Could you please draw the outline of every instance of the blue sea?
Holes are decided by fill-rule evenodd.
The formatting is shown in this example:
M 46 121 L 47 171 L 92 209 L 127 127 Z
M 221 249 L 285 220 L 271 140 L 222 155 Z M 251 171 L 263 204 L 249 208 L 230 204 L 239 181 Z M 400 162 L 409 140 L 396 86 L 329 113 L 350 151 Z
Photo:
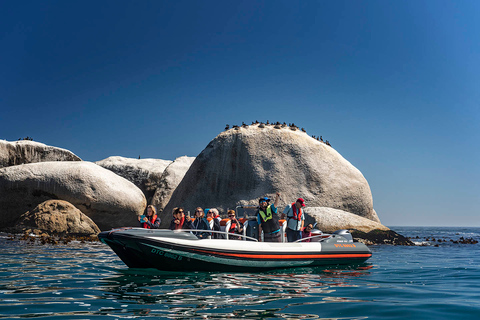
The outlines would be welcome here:
M 418 245 L 413 247 L 379 245 L 370 247 L 374 256 L 364 264 L 350 267 L 300 268 L 260 273 L 223 273 L 219 272 L 175 273 L 152 270 L 128 269 L 108 246 L 98 243 L 71 242 L 67 244 L 51 245 L 32 244 L 18 240 L 9 240 L 6 234 L 0 237 L 0 319 L 32 318 L 43 319 L 310 319 L 480 319 L 480 244 L 457 244 L 452 242 L 462 237 L 480 240 L 480 228 L 391 227 L 397 232 L 413 239 Z

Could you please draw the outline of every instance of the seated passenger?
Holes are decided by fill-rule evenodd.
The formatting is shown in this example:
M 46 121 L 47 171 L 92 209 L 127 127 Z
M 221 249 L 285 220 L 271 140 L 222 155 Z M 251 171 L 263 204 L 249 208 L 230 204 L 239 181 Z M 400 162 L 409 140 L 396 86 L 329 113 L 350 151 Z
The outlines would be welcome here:
M 157 216 L 156 212 L 156 208 L 152 205 L 148 205 L 146 214 L 143 218 L 142 221 L 140 216 L 138 216 L 138 219 L 141 224 L 142 228 L 147 228 L 156 229 L 160 228 L 161 219 Z
M 243 224 L 236 218 L 236 214 L 234 210 L 228 210 L 227 215 L 228 213 L 228 217 L 231 221 L 230 229 L 227 231 L 230 233 L 236 234 L 243 235 Z M 229 239 L 237 240 L 241 240 L 242 238 L 243 237 L 230 236 L 229 234 Z
M 305 238 L 311 237 L 312 236 L 312 232 L 313 226 L 311 223 L 307 225 L 302 232 L 302 239 Z M 307 240 L 303 240 L 302 242 L 311 242 L 312 239 L 305 239 Z
M 209 209 L 209 213 L 210 211 L 211 210 L 213 215 L 213 219 L 214 217 L 219 223 L 222 219 L 220 217 L 219 212 L 216 208 L 212 208 L 212 209 Z
M 193 229 L 192 223 L 190 219 L 186 218 L 184 213 L 184 209 L 180 207 L 176 208 L 174 208 L 173 213 L 173 219 L 170 225 L 170 230 L 187 229 Z
M 215 231 L 220 231 L 220 220 L 219 220 L 215 217 L 218 212 L 218 210 L 216 209 L 206 209 L 207 215 L 207 220 L 210 219 L 214 220 L 213 221 L 213 226 L 212 230 Z M 213 239 L 218 239 L 222 238 L 220 234 L 218 233 L 213 233 L 212 236 Z
M 193 229 L 200 230 L 211 230 L 208 220 L 205 218 L 203 209 L 201 207 L 197 207 L 195 210 L 195 219 L 193 222 Z M 209 237 L 210 236 L 210 232 L 194 232 L 194 233 L 197 237 L 201 239 L 205 239 Z

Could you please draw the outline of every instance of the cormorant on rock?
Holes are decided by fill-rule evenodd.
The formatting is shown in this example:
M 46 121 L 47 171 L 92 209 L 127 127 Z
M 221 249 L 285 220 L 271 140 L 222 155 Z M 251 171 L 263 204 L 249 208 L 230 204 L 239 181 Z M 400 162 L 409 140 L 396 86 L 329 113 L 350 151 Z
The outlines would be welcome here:
M 270 124 L 268 119 L 266 122 L 266 125 L 269 125 Z
M 323 141 L 323 139 L 321 135 L 320 137 L 320 141 L 324 142 Z
M 320 141 L 318 136 L 316 139 L 318 141 Z
M 228 123 L 225 128 L 225 130 L 229 130 L 230 127 Z
M 255 124 L 259 124 L 258 119 L 257 121 L 256 119 Z
M 285 128 L 287 125 L 285 122 L 282 124 L 282 128 Z
M 242 126 L 243 128 L 247 128 L 249 126 L 247 125 L 243 122 L 242 121 Z
M 325 145 L 331 146 L 331 145 L 327 139 L 325 143 L 327 144 Z
M 302 126 L 301 131 L 305 133 L 306 133 L 306 131 Z
M 265 124 L 262 122 L 260 122 L 259 127 L 260 128 L 265 128 Z

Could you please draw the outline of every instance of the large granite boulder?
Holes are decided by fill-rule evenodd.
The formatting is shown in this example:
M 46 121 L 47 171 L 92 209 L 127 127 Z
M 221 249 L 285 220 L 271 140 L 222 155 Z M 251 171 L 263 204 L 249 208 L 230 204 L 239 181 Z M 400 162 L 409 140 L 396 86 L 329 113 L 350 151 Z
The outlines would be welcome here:
M 23 164 L 31 163 L 55 161 L 81 161 L 80 158 L 68 150 L 56 147 L 48 146 L 42 143 L 26 140 L 22 140 L 11 142 L 0 140 L 0 168 L 5 167 Z
M 152 199 L 157 189 L 162 183 L 162 176 L 165 170 L 172 162 L 171 160 L 151 159 L 136 159 L 117 156 L 113 156 L 94 163 L 117 174 L 128 180 L 137 186 L 144 193 L 148 203 L 152 203 Z
M 59 200 L 48 200 L 35 207 L 33 211 L 22 214 L 11 230 L 16 233 L 22 233 L 28 230 L 38 230 L 49 235 L 76 236 L 84 236 L 97 235 L 100 231 L 96 224 L 87 216 L 67 201 Z
M 380 223 L 351 213 L 336 209 L 324 207 L 306 207 L 305 212 L 307 216 L 306 222 L 317 222 L 316 228 L 326 233 L 330 233 L 334 231 L 342 229 L 357 230 L 368 233 L 373 230 L 381 230 L 388 231 L 390 229 Z
M 352 213 L 376 222 L 380 222 L 373 208 L 373 202 L 370 188 L 362 173 L 330 146 L 309 136 L 304 132 L 295 128 L 267 125 L 253 125 L 244 127 L 236 127 L 221 133 L 209 143 L 207 147 L 198 155 L 183 179 L 173 194 L 164 212 L 170 212 L 173 207 L 182 206 L 191 211 L 197 206 L 218 208 L 224 211 L 228 208 L 233 208 L 238 205 L 257 205 L 259 196 L 273 196 L 278 190 L 282 195 L 282 207 L 299 197 L 303 197 L 308 207 L 328 207 Z M 170 220 L 163 216 L 163 221 Z
M 35 208 L 38 204 L 51 199 L 68 201 L 94 221 L 100 229 L 107 230 L 113 227 L 134 226 L 138 225 L 137 215 L 142 214 L 146 205 L 146 200 L 140 189 L 130 182 L 110 171 L 90 162 L 80 161 L 76 162 L 45 162 L 0 168 L 0 228 L 9 227 L 22 214 Z
M 176 159 L 165 169 L 163 173 L 159 184 L 152 198 L 151 204 L 155 206 L 159 212 L 162 212 L 164 208 L 169 201 L 171 196 L 176 188 L 183 178 L 188 170 L 195 159 L 195 157 L 182 156 Z

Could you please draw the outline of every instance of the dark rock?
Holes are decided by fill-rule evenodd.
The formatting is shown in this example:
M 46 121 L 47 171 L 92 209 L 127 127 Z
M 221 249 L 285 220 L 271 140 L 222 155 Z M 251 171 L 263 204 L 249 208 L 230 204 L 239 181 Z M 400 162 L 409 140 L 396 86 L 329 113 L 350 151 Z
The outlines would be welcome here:
M 373 230 L 367 233 L 357 230 L 350 230 L 351 233 L 354 239 L 360 242 L 362 242 L 368 245 L 377 244 L 401 245 L 412 246 L 416 244 L 409 240 L 405 237 L 399 234 L 392 230 Z

